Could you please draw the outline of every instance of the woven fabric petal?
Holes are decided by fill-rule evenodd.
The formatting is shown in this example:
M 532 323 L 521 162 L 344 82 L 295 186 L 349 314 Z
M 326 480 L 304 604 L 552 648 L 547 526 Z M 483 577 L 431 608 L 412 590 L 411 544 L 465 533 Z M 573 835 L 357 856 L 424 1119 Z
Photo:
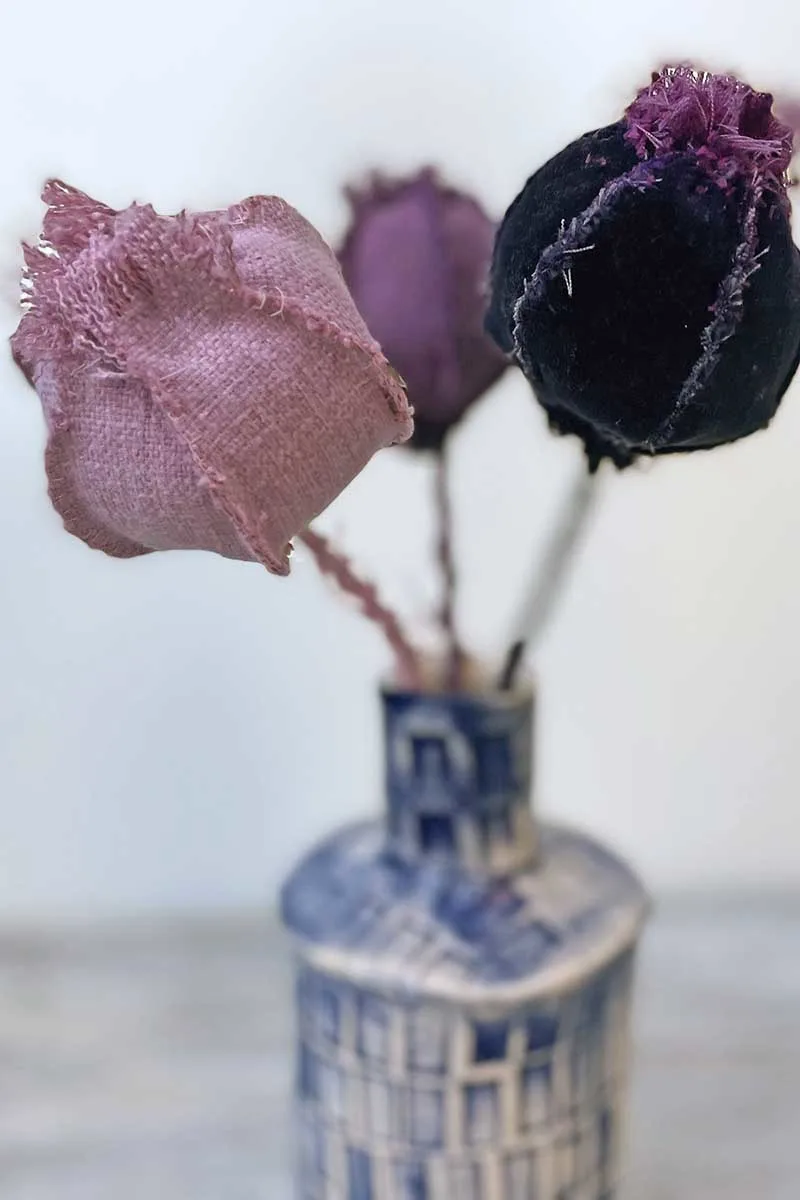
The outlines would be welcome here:
M 380 447 L 409 436 L 412 426 L 405 394 L 357 312 L 333 254 L 310 224 L 275 196 L 253 198 L 222 212 L 165 217 L 142 205 L 117 213 L 62 184 L 49 184 L 44 196 L 50 202 L 40 246 L 26 248 L 29 307 L 12 341 L 15 357 L 41 396 L 50 434 L 46 458 L 52 500 L 71 532 L 110 554 L 129 556 L 157 549 L 198 548 L 261 562 L 276 574 L 288 573 L 287 542 L 335 498 Z

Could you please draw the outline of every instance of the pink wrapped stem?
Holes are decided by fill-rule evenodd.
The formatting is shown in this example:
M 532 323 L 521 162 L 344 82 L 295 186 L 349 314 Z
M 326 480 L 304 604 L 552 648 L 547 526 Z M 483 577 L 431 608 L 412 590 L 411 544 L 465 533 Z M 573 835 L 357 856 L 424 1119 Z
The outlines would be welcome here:
M 330 539 L 312 530 L 306 530 L 300 537 L 313 556 L 321 573 L 332 578 L 342 591 L 356 600 L 363 614 L 381 629 L 395 656 L 399 681 L 410 688 L 420 686 L 420 667 L 417 654 L 407 639 L 395 614 L 381 601 L 376 586 L 359 575 L 344 554 L 333 546 Z

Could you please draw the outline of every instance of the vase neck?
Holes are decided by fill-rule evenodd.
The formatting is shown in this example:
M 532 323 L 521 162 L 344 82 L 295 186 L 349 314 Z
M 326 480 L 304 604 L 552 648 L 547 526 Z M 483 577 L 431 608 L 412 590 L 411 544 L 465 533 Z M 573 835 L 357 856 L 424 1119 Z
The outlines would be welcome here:
M 501 877 L 531 866 L 537 856 L 537 835 L 531 807 L 533 704 L 531 693 L 446 694 L 385 691 L 383 699 L 389 837 L 394 851 L 409 860 L 433 858 L 456 861 L 468 869 Z

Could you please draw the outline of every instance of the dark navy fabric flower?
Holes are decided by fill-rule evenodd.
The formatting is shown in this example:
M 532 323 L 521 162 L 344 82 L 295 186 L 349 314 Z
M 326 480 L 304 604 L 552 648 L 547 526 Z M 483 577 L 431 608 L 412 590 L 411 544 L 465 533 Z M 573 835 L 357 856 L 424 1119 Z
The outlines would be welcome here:
M 709 448 L 747 435 L 769 424 L 797 367 L 800 348 L 800 253 L 792 241 L 787 186 L 794 134 L 772 113 L 772 98 L 734 79 L 677 66 L 656 74 L 619 122 L 580 137 L 533 175 L 506 215 L 496 239 L 487 327 L 502 348 L 516 357 L 556 430 L 583 438 L 592 469 L 606 456 L 624 467 L 638 455 Z
M 415 411 L 415 431 L 410 444 L 420 449 L 439 449 L 449 431 L 467 409 L 500 377 L 508 362 L 484 331 L 486 286 L 496 226 L 473 197 L 442 184 L 432 170 L 424 170 L 411 178 L 391 181 L 376 176 L 364 190 L 351 189 L 352 221 L 339 255 L 344 275 L 367 326 L 407 385 L 409 399 Z

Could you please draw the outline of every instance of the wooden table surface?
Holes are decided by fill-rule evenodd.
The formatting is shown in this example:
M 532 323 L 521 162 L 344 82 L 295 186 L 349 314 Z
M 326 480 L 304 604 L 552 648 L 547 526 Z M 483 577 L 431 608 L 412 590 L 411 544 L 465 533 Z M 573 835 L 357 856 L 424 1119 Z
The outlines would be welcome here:
M 0 1200 L 291 1200 L 287 1168 L 291 1042 L 287 959 L 275 922 L 248 917 L 203 924 L 167 924 L 44 935 L 0 934 Z M 800 895 L 769 900 L 673 900 L 662 904 L 647 936 L 640 979 L 631 1160 L 627 1194 L 631 1200 L 800 1200 Z

